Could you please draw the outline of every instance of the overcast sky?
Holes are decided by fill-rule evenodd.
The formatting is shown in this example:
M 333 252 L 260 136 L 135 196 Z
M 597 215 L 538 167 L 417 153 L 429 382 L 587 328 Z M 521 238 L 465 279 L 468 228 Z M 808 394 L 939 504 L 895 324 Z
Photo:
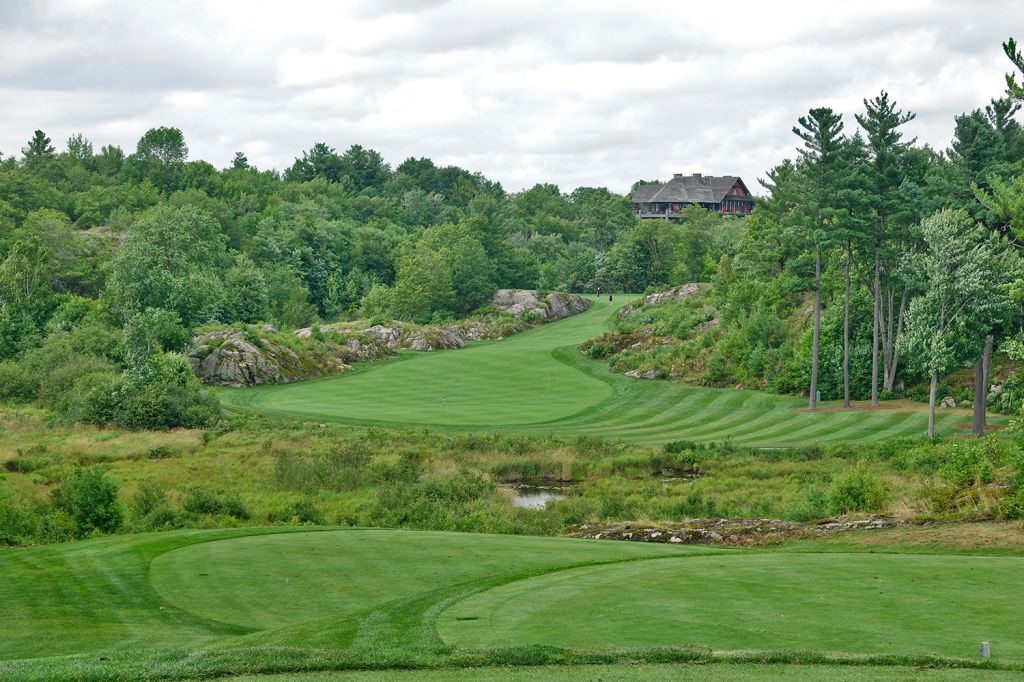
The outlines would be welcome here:
M 81 131 L 98 146 L 114 142 L 130 152 L 145 129 L 165 124 L 183 129 L 191 156 L 224 167 L 239 149 L 258 167 L 284 169 L 304 149 L 321 140 L 341 150 L 356 143 L 379 150 L 393 167 L 411 155 L 480 171 L 514 191 L 541 181 L 559 184 L 565 192 L 584 184 L 625 192 L 636 179 L 668 178 L 674 172 L 741 175 L 752 190 L 768 168 L 794 153 L 793 123 L 811 106 L 830 106 L 842 112 L 849 131 L 863 99 L 884 89 L 919 117 L 906 128 L 922 141 L 943 149 L 950 141 L 954 115 L 983 105 L 1002 92 L 1009 65 L 999 45 L 1015 29 L 1024 40 L 1024 2 L 899 0 L 839 2 L 661 2 L 441 0 L 355 0 L 347 2 L 162 2 L 93 0 L 30 2 L 0 0 L 0 154 L 18 154 L 35 128 L 43 128 L 62 149 L 69 134 Z

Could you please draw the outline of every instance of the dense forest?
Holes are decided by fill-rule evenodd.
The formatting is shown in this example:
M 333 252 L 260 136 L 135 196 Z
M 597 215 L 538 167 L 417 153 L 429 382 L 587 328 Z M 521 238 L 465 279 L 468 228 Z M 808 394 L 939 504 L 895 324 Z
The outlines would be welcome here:
M 677 222 L 635 219 L 628 198 L 602 188 L 581 187 L 568 194 L 547 183 L 513 194 L 479 173 L 412 157 L 392 168 L 378 152 L 354 144 L 343 152 L 316 142 L 283 172 L 256 169 L 240 151 L 226 169 L 189 157 L 185 136 L 173 126 L 149 129 L 130 153 L 112 144 L 98 148 L 80 133 L 58 148 L 44 131 L 35 131 L 19 155 L 0 156 L 0 399 L 38 402 L 66 420 L 140 427 L 201 426 L 217 419 L 216 404 L 202 392 L 182 354 L 197 327 L 265 322 L 290 330 L 324 320 L 365 318 L 428 322 L 460 317 L 486 305 L 496 287 L 571 291 L 653 291 L 688 282 L 709 282 L 711 314 L 672 321 L 682 337 L 710 315 L 715 318 L 714 355 L 697 381 L 720 385 L 739 383 L 808 396 L 812 410 L 818 397 L 879 400 L 918 380 L 930 381 L 932 403 L 945 374 L 976 363 L 977 390 L 985 392 L 991 352 L 1020 356 L 1022 270 L 1017 248 L 1024 235 L 1024 131 L 1017 119 L 1023 92 L 1011 74 L 1004 94 L 976 110 L 955 116 L 949 149 L 922 146 L 904 132 L 914 117 L 885 92 L 867 99 L 852 123 L 830 108 L 813 108 L 794 125 L 796 155 L 768 171 L 754 213 L 744 219 L 688 208 Z M 1004 48 L 1017 68 L 1023 63 L 1012 39 Z

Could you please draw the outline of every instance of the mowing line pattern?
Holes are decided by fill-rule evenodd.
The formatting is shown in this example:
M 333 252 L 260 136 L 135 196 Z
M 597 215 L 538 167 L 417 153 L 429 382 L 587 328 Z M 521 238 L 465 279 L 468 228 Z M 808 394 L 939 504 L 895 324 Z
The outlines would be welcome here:
M 425 426 L 447 431 L 500 431 L 568 438 L 586 436 L 655 444 L 672 440 L 723 441 L 760 446 L 789 446 L 820 442 L 871 442 L 890 437 L 920 437 L 927 429 L 924 406 L 907 402 L 885 406 L 889 409 L 807 412 L 805 399 L 746 390 L 697 387 L 674 382 L 636 379 L 610 373 L 606 363 L 587 359 L 575 349 L 578 344 L 603 332 L 618 308 L 600 298 L 584 313 L 504 340 L 475 343 L 464 349 L 426 353 L 404 352 L 396 360 L 363 364 L 354 372 L 301 383 L 219 391 L 219 396 L 227 408 L 295 418 L 393 427 Z M 936 428 L 940 435 L 955 434 L 968 417 L 962 409 L 938 412 Z

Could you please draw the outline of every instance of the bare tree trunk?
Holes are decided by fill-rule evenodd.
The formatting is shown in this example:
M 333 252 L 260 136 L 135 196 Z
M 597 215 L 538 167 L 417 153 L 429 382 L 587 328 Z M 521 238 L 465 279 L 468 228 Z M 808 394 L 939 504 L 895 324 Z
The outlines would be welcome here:
M 983 384 L 984 394 L 982 418 L 982 425 L 987 427 L 987 397 L 990 386 L 990 369 L 994 338 L 992 334 L 986 335 L 982 359 L 983 367 Z
M 817 396 L 819 349 L 820 321 L 820 299 L 821 277 L 821 254 L 820 245 L 815 244 L 815 275 L 814 298 L 814 311 L 812 339 L 812 354 L 811 377 L 809 396 L 809 409 L 814 410 L 817 406 Z
M 888 367 L 885 369 L 884 386 L 884 391 L 891 392 L 893 389 L 898 367 L 899 355 L 900 355 L 898 341 L 902 331 L 902 326 L 904 321 L 908 292 L 906 288 L 904 288 L 901 298 L 896 324 L 891 343 L 892 347 L 891 360 Z
M 850 303 L 852 254 L 851 245 L 847 244 L 847 253 L 845 279 L 844 314 L 843 351 L 843 389 L 844 391 L 843 408 L 850 408 L 850 389 L 849 366 L 850 344 Z
M 972 424 L 972 435 L 975 437 L 980 437 L 984 435 L 984 416 L 986 399 L 984 372 L 984 365 L 982 357 L 980 354 L 975 364 L 974 390 Z
M 876 244 L 875 257 L 875 263 L 873 287 L 874 308 L 873 315 L 872 346 L 871 389 L 871 406 L 878 406 L 878 370 L 880 335 L 881 307 L 881 296 L 880 271 L 881 265 L 880 246 Z
M 933 371 L 931 375 L 929 398 L 929 403 L 928 424 L 927 435 L 929 439 L 933 439 L 935 432 L 935 415 L 938 372 Z

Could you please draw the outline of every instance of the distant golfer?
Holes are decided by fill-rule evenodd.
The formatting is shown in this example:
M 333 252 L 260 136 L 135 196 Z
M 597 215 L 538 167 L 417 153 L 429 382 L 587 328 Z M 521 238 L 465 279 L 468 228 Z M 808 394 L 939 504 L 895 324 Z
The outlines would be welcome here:
M 613 297 L 610 293 L 607 300 L 611 303 L 613 299 Z

